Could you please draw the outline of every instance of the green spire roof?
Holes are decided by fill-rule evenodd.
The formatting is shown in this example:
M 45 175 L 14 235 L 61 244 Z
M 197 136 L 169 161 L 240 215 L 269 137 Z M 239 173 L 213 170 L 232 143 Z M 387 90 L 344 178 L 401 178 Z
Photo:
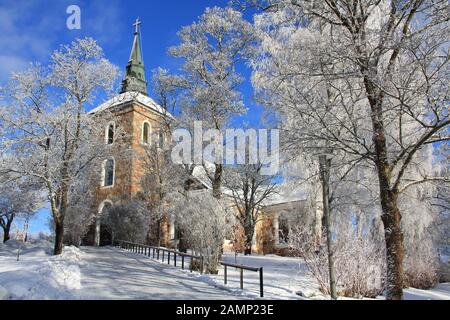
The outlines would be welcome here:
M 133 44 L 130 56 L 129 61 L 126 67 L 126 73 L 125 78 L 122 82 L 121 93 L 132 91 L 137 91 L 143 94 L 147 95 L 147 82 L 145 78 L 145 72 L 144 63 L 140 46 L 140 33 L 139 29 L 141 23 L 138 18 L 134 24 L 136 28 L 134 33 L 134 37 Z

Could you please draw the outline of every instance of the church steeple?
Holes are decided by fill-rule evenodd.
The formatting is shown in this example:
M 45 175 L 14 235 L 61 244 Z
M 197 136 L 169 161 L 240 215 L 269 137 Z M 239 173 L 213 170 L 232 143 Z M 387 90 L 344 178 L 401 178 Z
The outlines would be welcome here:
M 141 93 L 147 95 L 147 82 L 145 78 L 145 72 L 144 63 L 140 46 L 140 26 L 141 22 L 138 18 L 134 24 L 135 28 L 133 44 L 130 56 L 129 61 L 126 67 L 126 73 L 125 78 L 122 82 L 121 93 L 132 91 L 136 91 Z

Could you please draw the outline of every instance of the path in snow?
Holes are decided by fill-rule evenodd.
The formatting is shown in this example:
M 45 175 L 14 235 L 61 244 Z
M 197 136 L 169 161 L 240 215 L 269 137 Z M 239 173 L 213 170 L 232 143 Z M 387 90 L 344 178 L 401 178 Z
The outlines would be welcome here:
M 225 290 L 220 289 L 194 278 L 187 273 L 176 270 L 172 267 L 151 260 L 147 258 L 108 247 L 95 248 L 83 246 L 82 250 L 85 254 L 85 264 L 81 268 L 81 289 L 74 293 L 82 299 L 169 299 L 173 300 L 180 299 L 213 299 L 217 300 L 224 299 L 238 299 L 239 297 Z

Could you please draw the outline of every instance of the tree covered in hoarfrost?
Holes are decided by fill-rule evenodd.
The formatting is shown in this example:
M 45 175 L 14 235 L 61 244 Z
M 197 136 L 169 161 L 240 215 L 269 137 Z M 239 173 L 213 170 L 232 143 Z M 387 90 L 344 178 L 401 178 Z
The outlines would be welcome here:
M 318 148 L 331 149 L 343 155 L 345 163 L 370 165 L 374 167 L 377 178 L 377 191 L 382 211 L 381 218 L 384 229 L 387 264 L 386 294 L 388 299 L 401 299 L 403 295 L 403 263 L 404 258 L 402 216 L 409 213 L 401 211 L 400 195 L 421 182 L 448 181 L 448 177 L 437 176 L 433 170 L 416 173 L 420 160 L 419 154 L 434 143 L 448 141 L 449 59 L 448 45 L 449 37 L 449 5 L 447 1 L 405 1 L 389 0 L 341 1 L 275 0 L 258 2 L 267 9 L 256 16 L 255 20 L 260 33 L 261 45 L 258 57 L 254 62 L 253 81 L 261 101 L 276 110 L 281 118 L 287 143 L 286 150 L 312 152 Z
M 3 231 L 3 242 L 9 241 L 11 229 L 13 223 L 16 218 L 23 219 L 29 219 L 39 208 L 43 206 L 43 196 L 35 182 L 31 179 L 27 177 L 22 177 L 10 174 L 0 175 L 0 226 Z M 7 162 L 15 161 L 12 159 L 8 159 Z M 0 173 L 2 170 L 0 167 Z
M 227 189 L 229 194 L 236 209 L 235 215 L 235 219 L 243 230 L 244 244 L 245 249 L 244 252 L 246 255 L 252 253 L 252 246 L 255 229 L 256 224 L 260 221 L 263 216 L 262 211 L 263 206 L 276 192 L 276 184 L 273 176 L 262 175 L 261 172 L 263 165 L 261 162 L 256 164 L 250 164 L 227 168 L 225 171 L 224 184 Z
M 229 8 L 221 8 L 215 7 L 206 9 L 204 13 L 197 22 L 185 27 L 178 34 L 182 43 L 169 49 L 169 53 L 174 57 L 180 58 L 184 61 L 181 73 L 178 79 L 178 84 L 182 89 L 179 103 L 182 108 L 184 123 L 187 128 L 191 128 L 196 120 L 203 121 L 203 128 L 222 130 L 228 125 L 231 118 L 246 112 L 239 89 L 243 79 L 237 71 L 238 64 L 248 57 L 248 49 L 255 39 L 252 24 L 242 19 L 242 13 Z M 222 156 L 217 149 L 214 173 L 208 176 L 212 183 L 214 196 L 220 198 L 223 170 Z M 211 141 L 220 147 L 223 141 Z M 197 157 L 202 155 L 193 155 Z
M 91 187 L 97 184 L 101 180 L 100 175 L 100 171 L 97 166 L 89 166 L 79 174 L 76 181 L 82 181 L 82 183 L 75 183 L 70 186 L 69 193 L 68 206 L 64 223 L 64 244 L 69 245 L 80 246 L 84 237 L 85 237 L 89 230 L 89 228 L 95 220 L 95 215 L 96 211 L 91 207 L 95 196 L 95 189 Z
M 62 252 L 65 219 L 69 204 L 69 191 L 81 182 L 79 178 L 81 173 L 103 155 L 104 141 L 97 138 L 103 136 L 106 125 L 110 119 L 104 115 L 100 117 L 86 114 L 84 109 L 95 101 L 97 94 L 112 90 L 119 70 L 104 58 L 103 51 L 92 38 L 74 40 L 70 45 L 65 45 L 51 55 L 51 63 L 47 66 L 35 65 L 23 72 L 14 74 L 4 93 L 5 98 L 0 110 L 3 134 L 6 138 L 1 141 L 3 150 L 14 155 L 17 159 L 16 165 L 9 167 L 6 171 L 39 179 L 47 195 L 55 228 L 55 243 L 54 254 L 58 255 Z
M 176 194 L 185 192 L 185 184 L 189 177 L 189 171 L 183 166 L 172 163 L 170 156 L 170 148 L 160 148 L 156 142 L 146 146 L 144 151 L 140 158 L 142 162 L 145 173 L 140 181 L 141 188 L 140 195 L 148 211 L 151 225 L 147 239 L 150 243 L 154 243 L 161 247 L 161 230 L 163 219 L 170 218 L 169 213 L 174 206 L 174 202 L 178 198 Z M 154 142 L 158 136 L 155 134 Z
M 176 202 L 175 214 L 177 223 L 183 228 L 183 236 L 189 247 L 204 257 L 204 268 L 205 272 L 214 274 L 218 272 L 218 268 L 224 241 L 230 230 L 230 222 L 233 216 L 225 205 L 222 200 L 217 199 L 208 192 L 199 191 L 192 191 L 183 196 Z
M 147 235 L 149 223 L 149 217 L 146 211 L 146 209 L 142 202 L 134 198 L 132 201 L 125 204 L 120 204 L 114 205 L 108 208 L 104 215 L 102 215 L 102 225 L 106 227 L 111 234 L 111 240 L 119 239 L 136 243 L 143 243 Z

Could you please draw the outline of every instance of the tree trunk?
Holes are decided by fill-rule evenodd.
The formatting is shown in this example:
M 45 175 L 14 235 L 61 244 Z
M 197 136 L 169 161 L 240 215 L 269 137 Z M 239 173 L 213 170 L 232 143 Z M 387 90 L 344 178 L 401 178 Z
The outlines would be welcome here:
M 401 229 L 401 215 L 397 205 L 397 192 L 391 189 L 391 169 L 388 160 L 386 139 L 384 127 L 382 110 L 380 101 L 372 101 L 372 112 L 373 140 L 375 145 L 376 157 L 376 164 L 379 181 L 380 196 L 382 211 L 382 219 L 384 228 L 386 249 L 386 265 L 387 269 L 386 288 L 386 299 L 391 300 L 403 300 L 403 259 L 404 255 L 403 242 L 403 235 Z
M 157 246 L 160 247 L 161 247 L 161 218 L 157 220 Z
M 3 243 L 6 243 L 9 239 L 10 241 L 10 230 L 6 228 L 3 228 Z
M 252 253 L 252 249 L 254 230 L 254 226 L 252 225 L 253 226 L 248 226 L 244 228 L 245 236 L 245 244 L 244 255 L 251 255 Z
M 387 276 L 386 281 L 386 299 L 391 300 L 403 300 L 403 260 L 404 256 L 403 239 L 403 234 L 401 228 L 401 215 L 396 202 L 396 197 L 393 197 L 386 192 L 381 195 L 381 200 L 383 212 L 382 219 L 384 227 L 386 250 Z
M 55 221 L 55 240 L 54 251 L 54 255 L 59 255 L 62 253 L 63 245 L 64 229 L 64 225 L 62 221 L 57 221 L 59 220 Z
M 100 218 L 101 213 L 98 213 L 95 219 L 95 224 L 94 241 L 94 246 L 99 247 L 100 245 L 100 240 L 101 234 L 100 236 L 101 226 L 101 216 Z
M 222 164 L 215 164 L 215 171 L 213 181 L 212 180 L 213 195 L 216 199 L 220 199 L 221 197 L 221 190 L 222 178 L 223 168 Z

